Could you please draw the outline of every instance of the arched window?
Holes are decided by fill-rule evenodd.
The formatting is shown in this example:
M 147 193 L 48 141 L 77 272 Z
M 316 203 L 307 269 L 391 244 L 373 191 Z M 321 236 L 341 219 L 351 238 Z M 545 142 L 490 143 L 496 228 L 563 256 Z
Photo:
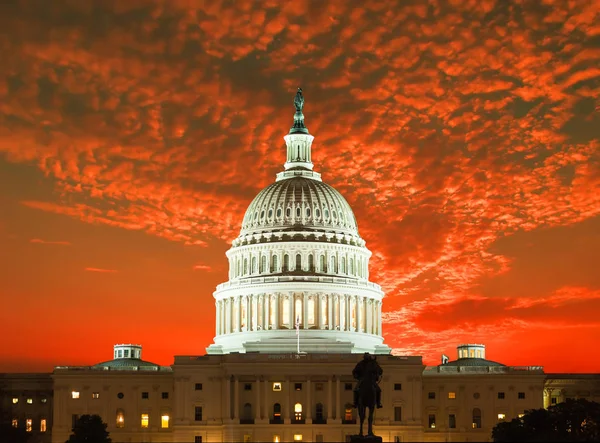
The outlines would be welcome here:
M 284 272 L 288 272 L 289 270 L 289 255 L 287 254 L 284 255 L 283 270 Z
M 269 209 L 268 214 L 268 218 L 271 219 L 272 219 L 273 213 L 273 209 Z
M 272 256 L 272 261 L 271 272 L 277 272 L 278 270 L 278 257 L 275 255 Z
M 318 219 L 320 216 L 320 212 L 319 208 L 316 208 L 315 211 L 315 215 Z
M 250 420 L 253 418 L 252 413 L 252 407 L 250 403 L 245 403 L 243 407 L 242 415 L 242 419 L 246 420 Z
M 246 258 L 244 258 L 244 265 L 243 274 L 246 275 L 248 274 L 248 259 Z
M 310 272 L 314 272 L 314 258 L 312 254 L 310 254 L 308 258 L 308 264 L 309 270 Z
M 326 221 L 328 221 L 329 217 L 329 211 L 326 207 L 324 210 L 324 216 Z
M 117 409 L 116 414 L 116 427 L 119 428 L 123 428 L 124 426 L 124 411 L 121 409 Z
M 320 271 L 323 272 L 327 272 L 326 262 L 325 257 L 325 255 L 321 255 L 320 258 Z
M 344 257 L 342 257 L 340 264 L 340 273 L 345 274 L 346 272 L 346 258 Z
M 473 429 L 479 429 L 482 427 L 481 414 L 481 410 L 478 408 L 474 408 L 473 411 L 472 425 Z
M 296 403 L 294 406 L 294 417 L 296 421 L 299 421 L 303 419 L 302 416 L 302 404 L 300 403 Z
M 291 215 L 291 208 L 289 207 L 287 208 L 286 209 L 286 217 L 290 217 Z
M 331 259 L 331 270 L 333 273 L 337 273 L 338 272 L 337 265 L 337 260 L 335 256 L 332 256 Z
M 265 212 L 263 209 L 260 214 L 261 221 L 262 220 L 263 220 L 265 216 Z
M 311 210 L 308 206 L 306 209 L 306 217 L 310 217 L 311 213 Z
M 324 419 L 324 415 L 323 404 L 321 403 L 317 403 L 316 406 L 315 411 L 316 409 L 316 420 L 319 421 L 323 421 Z
M 276 215 L 278 219 L 281 218 L 282 213 L 282 209 L 280 208 L 278 208 L 277 211 Z
M 255 274 L 257 271 L 257 261 L 256 257 L 252 257 L 251 262 L 252 266 L 252 274 Z
M 302 270 L 302 258 L 301 254 L 297 254 L 296 257 L 296 271 L 298 271 Z
M 267 259 L 265 255 L 264 254 L 261 258 L 261 262 L 260 271 L 262 273 L 266 272 L 267 263 Z
M 273 406 L 273 420 L 281 420 L 281 406 L 279 403 L 275 403 Z
M 297 206 L 296 211 L 296 218 L 300 218 L 301 216 L 301 210 L 300 206 Z

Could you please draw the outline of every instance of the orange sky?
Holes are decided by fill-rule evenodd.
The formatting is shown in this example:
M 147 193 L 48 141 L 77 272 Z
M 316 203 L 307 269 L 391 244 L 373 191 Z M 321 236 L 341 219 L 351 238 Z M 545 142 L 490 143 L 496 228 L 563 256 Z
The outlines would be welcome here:
M 176 354 L 202 354 L 214 335 L 214 286 L 227 279 L 226 251 L 252 198 L 280 172 L 286 155 L 283 139 L 293 121 L 295 87 L 304 87 L 306 125 L 315 138 L 312 158 L 325 181 L 338 189 L 354 208 L 361 234 L 372 251 L 371 278 L 385 289 L 384 337 L 397 354 L 422 355 L 427 364 L 437 364 L 443 352 L 455 358 L 455 345 L 466 342 L 486 343 L 488 358 L 510 365 L 543 365 L 548 372 L 600 372 L 600 271 L 600 46 L 600 2 L 591 0 L 555 1 L 319 1 L 240 1 L 138 0 L 122 1 L 12 0 L 0 4 L 0 326 L 0 371 L 50 371 L 57 364 L 91 364 L 111 358 L 114 342 L 142 343 L 145 359 L 169 365 Z

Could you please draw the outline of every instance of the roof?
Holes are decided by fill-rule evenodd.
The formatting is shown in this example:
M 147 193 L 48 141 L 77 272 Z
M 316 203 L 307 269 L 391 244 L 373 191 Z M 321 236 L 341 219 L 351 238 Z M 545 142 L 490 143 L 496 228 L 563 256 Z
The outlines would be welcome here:
M 480 358 L 462 358 L 455 360 L 439 366 L 506 366 L 506 365 L 493 361 Z
M 164 370 L 160 365 L 150 362 L 135 358 L 119 358 L 97 364 L 92 366 L 93 369 L 97 369 L 122 370 L 152 370 L 157 371 Z

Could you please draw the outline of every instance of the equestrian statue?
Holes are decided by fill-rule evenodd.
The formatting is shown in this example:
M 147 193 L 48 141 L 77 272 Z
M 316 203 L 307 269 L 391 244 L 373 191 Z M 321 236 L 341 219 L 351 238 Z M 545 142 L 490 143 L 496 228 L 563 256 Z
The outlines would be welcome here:
M 360 420 L 360 432 L 358 437 L 364 437 L 363 428 L 366 412 L 366 408 L 369 408 L 368 425 L 367 437 L 375 437 L 372 428 L 375 407 L 381 408 L 381 390 L 378 384 L 382 378 L 383 371 L 377 361 L 375 356 L 371 356 L 368 352 L 364 354 L 363 358 L 355 367 L 353 371 L 353 376 L 358 382 L 354 391 L 354 406 L 358 409 Z

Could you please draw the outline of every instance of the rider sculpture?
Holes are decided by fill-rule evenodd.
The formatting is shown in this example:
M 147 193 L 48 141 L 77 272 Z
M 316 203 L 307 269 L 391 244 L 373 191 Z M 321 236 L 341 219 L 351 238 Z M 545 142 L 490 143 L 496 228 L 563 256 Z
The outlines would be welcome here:
M 367 374 L 375 374 L 373 378 L 379 382 L 383 374 L 383 370 L 377 362 L 375 356 L 371 356 L 367 351 L 363 356 L 363 360 L 356 365 L 353 371 L 353 377 L 358 381 L 353 392 L 353 404 L 354 408 L 358 408 L 359 393 L 361 384 L 366 377 Z M 376 404 L 378 409 L 382 408 L 381 399 L 381 389 L 377 383 L 375 384 L 376 394 Z

